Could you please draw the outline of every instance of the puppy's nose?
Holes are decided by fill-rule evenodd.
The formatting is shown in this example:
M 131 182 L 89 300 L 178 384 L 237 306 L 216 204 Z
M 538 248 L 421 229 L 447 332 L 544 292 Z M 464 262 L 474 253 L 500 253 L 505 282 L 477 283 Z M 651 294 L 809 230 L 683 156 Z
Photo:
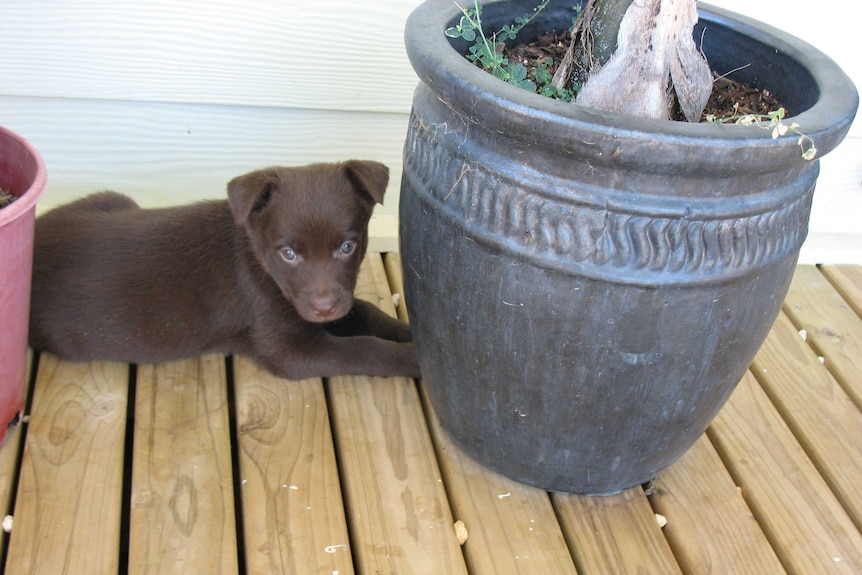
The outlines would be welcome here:
M 309 303 L 312 311 L 317 317 L 324 318 L 331 316 L 335 313 L 338 303 L 337 299 L 330 297 L 319 297 L 314 299 Z

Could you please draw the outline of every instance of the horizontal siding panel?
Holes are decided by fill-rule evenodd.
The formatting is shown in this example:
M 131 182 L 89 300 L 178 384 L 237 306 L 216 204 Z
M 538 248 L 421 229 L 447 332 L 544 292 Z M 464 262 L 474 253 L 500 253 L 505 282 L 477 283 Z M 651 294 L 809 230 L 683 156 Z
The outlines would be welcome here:
M 225 197 L 226 182 L 239 174 L 270 165 L 300 165 L 356 158 L 381 161 L 390 167 L 391 177 L 385 203 L 376 213 L 393 215 L 397 212 L 402 150 L 408 122 L 408 115 L 220 106 L 0 97 L 0 123 L 27 138 L 41 151 L 48 168 L 48 186 L 40 206 L 40 210 L 97 190 L 112 189 L 129 194 L 144 206 L 172 205 L 197 200 Z
M 19 98 L 0 97 L 0 124 L 9 127 L 33 142 L 44 156 L 49 170 L 48 190 L 39 205 L 40 211 L 99 189 L 113 189 L 130 194 L 143 206 L 161 206 L 224 197 L 226 183 L 235 176 L 267 165 L 293 165 L 358 158 L 381 161 L 390 167 L 391 177 L 384 206 L 378 206 L 371 229 L 372 236 L 386 239 L 382 249 L 389 251 L 396 249 L 398 199 L 402 169 L 402 150 L 408 122 L 408 115 L 224 106 Z M 862 235 L 857 220 L 862 208 L 862 138 L 850 137 L 821 161 L 821 172 L 814 198 L 809 235 L 799 259 L 805 263 L 862 263 Z
M 816 231 L 811 233 L 802 248 L 798 263 L 803 264 L 847 264 L 862 265 L 862 233 L 846 234 L 834 234 L 822 231 Z
M 0 124 L 9 127 L 33 142 L 44 156 L 49 170 L 48 189 L 39 206 L 40 211 L 99 189 L 113 189 L 130 194 L 143 206 L 161 206 L 224 197 L 226 183 L 235 176 L 267 165 L 293 165 L 358 158 L 381 161 L 390 167 L 391 177 L 384 206 L 378 206 L 371 228 L 372 236 L 386 239 L 380 248 L 386 251 L 397 249 L 397 216 L 403 144 L 408 122 L 408 115 L 223 106 L 0 97 Z M 862 233 L 857 222 L 862 206 L 862 138 L 850 137 L 821 161 L 821 173 L 814 198 L 809 235 L 799 259 L 805 263 L 862 263 Z
M 862 136 L 846 138 L 837 148 L 822 158 L 820 174 L 817 181 L 812 210 L 811 230 L 835 233 L 862 234 L 862 227 L 859 222 L 859 216 L 862 212 Z
M 809 235 L 800 253 L 800 263 L 833 263 L 862 264 L 862 227 L 859 223 L 859 216 L 862 212 L 862 136 L 852 136 L 847 138 L 833 151 L 821 159 L 821 169 L 815 190 L 809 227 Z
M 0 2 L 0 95 L 108 99 L 265 106 L 407 113 L 417 80 L 407 59 L 402 40 L 404 21 L 418 0 L 380 0 L 358 3 L 351 0 L 320 0 L 313 2 L 262 0 L 140 0 L 119 2 L 110 0 Z

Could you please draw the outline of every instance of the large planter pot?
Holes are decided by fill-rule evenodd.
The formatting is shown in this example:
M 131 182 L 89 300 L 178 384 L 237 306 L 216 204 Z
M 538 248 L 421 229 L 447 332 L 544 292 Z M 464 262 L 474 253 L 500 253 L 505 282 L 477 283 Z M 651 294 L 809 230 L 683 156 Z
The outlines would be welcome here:
M 0 126 L 0 189 L 19 197 L 16 201 L 0 210 L 0 444 L 5 440 L 8 423 L 14 420 L 23 409 L 25 386 L 30 295 L 33 254 L 35 211 L 36 202 L 44 189 L 46 181 L 46 170 L 40 155 L 26 140 Z
M 543 98 L 497 80 L 462 58 L 468 46 L 443 34 L 461 15 L 451 0 L 427 0 L 410 15 L 405 34 L 408 55 L 419 77 L 405 149 L 400 211 L 400 230 L 406 297 L 423 376 L 433 406 L 445 430 L 474 459 L 517 480 L 555 491 L 605 495 L 650 480 L 695 443 L 728 398 L 770 329 L 786 293 L 806 231 L 819 162 L 804 160 L 795 135 L 774 140 L 758 127 L 697 125 L 610 114 Z M 855 114 L 859 99 L 851 80 L 828 58 L 809 45 L 761 23 L 699 3 L 703 49 L 713 69 L 775 92 L 823 155 L 841 143 Z M 494 30 L 533 9 L 535 0 L 488 3 L 482 15 L 486 28 Z M 572 10 L 562 2 L 522 32 L 521 40 L 570 25 Z

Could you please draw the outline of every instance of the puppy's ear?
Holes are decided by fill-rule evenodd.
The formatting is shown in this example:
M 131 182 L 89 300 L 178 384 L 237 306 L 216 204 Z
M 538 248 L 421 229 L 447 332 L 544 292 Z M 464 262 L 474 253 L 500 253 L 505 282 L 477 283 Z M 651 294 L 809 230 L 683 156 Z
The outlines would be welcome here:
M 230 207 L 237 225 L 243 225 L 250 215 L 261 211 L 265 208 L 278 186 L 279 178 L 273 169 L 265 169 L 246 174 L 235 178 L 228 183 L 228 195 Z
M 389 168 L 380 162 L 368 161 L 350 160 L 341 165 L 347 178 L 358 192 L 365 195 L 375 203 L 382 203 L 384 194 L 389 180 Z

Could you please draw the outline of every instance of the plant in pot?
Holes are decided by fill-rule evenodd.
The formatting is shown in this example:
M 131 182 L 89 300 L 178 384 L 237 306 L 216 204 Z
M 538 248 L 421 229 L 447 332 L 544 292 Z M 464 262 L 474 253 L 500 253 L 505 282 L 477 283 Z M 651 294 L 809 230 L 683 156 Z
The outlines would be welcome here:
M 0 444 L 5 440 L 7 424 L 17 419 L 24 406 L 30 294 L 36 203 L 46 185 L 46 169 L 39 153 L 25 139 L 0 126 Z
M 554 491 L 605 495 L 651 480 L 695 443 L 732 392 L 772 325 L 786 293 L 807 228 L 819 161 L 803 157 L 813 141 L 818 157 L 834 149 L 846 135 L 859 103 L 854 85 L 835 63 L 811 46 L 765 24 L 701 3 L 697 24 L 686 33 L 697 40 L 711 70 L 771 91 L 791 110 L 806 139 L 780 129 L 773 134 L 753 125 L 714 125 L 635 116 L 626 108 L 608 111 L 548 98 L 499 80 L 466 60 L 471 43 L 445 34 L 462 23 L 463 12 L 449 0 L 426 0 L 409 17 L 404 36 L 411 64 L 419 77 L 405 146 L 400 211 L 400 236 L 406 296 L 423 376 L 434 409 L 452 438 L 478 461 L 513 478 Z M 520 29 L 519 43 L 572 25 L 571 3 L 553 2 Z M 482 4 L 481 19 L 486 30 L 500 30 L 536 7 L 536 0 L 505 0 Z

